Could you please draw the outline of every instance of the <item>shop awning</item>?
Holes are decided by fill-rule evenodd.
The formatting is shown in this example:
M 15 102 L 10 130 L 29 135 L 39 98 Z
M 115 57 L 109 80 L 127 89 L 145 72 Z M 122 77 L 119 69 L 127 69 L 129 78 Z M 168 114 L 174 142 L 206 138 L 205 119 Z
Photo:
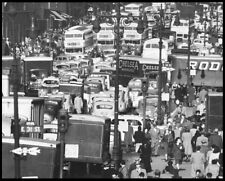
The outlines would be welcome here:
M 201 86 L 203 84 L 207 86 L 208 87 L 223 87 L 223 72 L 221 71 L 222 72 L 216 71 L 218 72 L 212 71 L 205 71 L 205 76 L 203 79 L 201 76 L 201 71 L 197 71 L 196 75 L 194 76 L 193 77 L 192 81 L 195 86 Z M 173 77 L 174 82 L 182 84 L 187 84 L 187 75 L 185 71 L 181 71 L 181 75 L 182 75 L 181 79 L 178 79 L 177 76 L 178 72 L 177 70 L 173 71 L 177 73 L 174 74 L 174 79 Z
M 196 75 L 195 77 L 194 75 L 193 81 L 192 81 L 194 85 L 199 86 L 203 85 L 202 84 L 206 85 L 210 87 L 223 87 L 223 72 L 206 71 L 205 72 L 205 77 L 203 78 L 201 78 L 201 71 L 199 71 Z
M 52 10 L 50 10 L 50 16 L 54 18 L 54 20 L 59 21 L 67 21 L 61 14 L 56 11 Z

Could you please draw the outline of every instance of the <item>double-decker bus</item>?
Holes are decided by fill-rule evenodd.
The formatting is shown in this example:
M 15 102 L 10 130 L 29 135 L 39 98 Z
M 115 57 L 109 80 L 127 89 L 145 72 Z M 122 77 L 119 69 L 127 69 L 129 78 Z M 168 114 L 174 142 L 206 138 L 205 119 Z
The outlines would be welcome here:
M 124 8 L 125 11 L 131 13 L 133 17 L 134 16 L 139 17 L 139 16 L 143 9 L 143 4 L 141 3 L 132 3 L 125 5 Z
M 69 55 L 80 54 L 86 54 L 91 51 L 95 43 L 94 38 L 95 35 L 94 34 L 92 30 L 92 27 L 87 25 L 77 25 L 79 26 L 74 26 L 65 31 L 65 37 L 64 43 L 65 49 L 65 54 Z
M 100 47 L 104 50 L 109 49 L 113 49 L 114 47 L 115 39 L 114 30 L 114 26 L 110 25 L 109 25 L 106 23 L 101 23 L 100 26 L 101 26 L 101 30 L 97 33 L 97 44 L 101 46 Z
M 151 38 L 153 39 L 149 39 L 144 42 L 143 49 L 142 57 L 145 58 L 151 58 L 159 61 L 159 38 Z M 168 39 L 163 39 L 162 42 L 163 42 L 162 47 L 162 52 L 161 56 L 162 58 L 162 62 L 166 62 L 168 59 L 168 54 L 170 54 L 170 51 L 168 47 Z
M 147 31 L 145 31 L 141 34 L 140 35 L 137 31 L 137 25 L 139 25 L 135 22 L 133 22 L 128 25 L 124 26 L 123 43 L 126 44 L 142 45 L 145 39 L 146 40 L 148 36 L 148 35 Z

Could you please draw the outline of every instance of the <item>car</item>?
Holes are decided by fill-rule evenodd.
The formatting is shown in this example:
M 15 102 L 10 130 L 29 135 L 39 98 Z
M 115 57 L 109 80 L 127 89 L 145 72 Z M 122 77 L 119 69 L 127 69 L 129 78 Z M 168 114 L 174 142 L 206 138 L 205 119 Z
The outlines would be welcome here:
M 100 72 L 102 68 L 103 69 L 108 68 L 112 68 L 112 63 L 110 62 L 100 61 L 102 62 L 95 63 L 93 67 L 93 72 Z
M 86 78 L 86 81 L 89 82 L 100 82 L 102 85 L 103 90 L 107 90 L 106 89 L 105 77 L 90 77 L 90 76 Z
M 86 85 L 90 87 L 90 93 L 93 94 L 98 93 L 102 91 L 103 91 L 102 85 L 101 82 L 91 81 L 89 81 L 85 80 L 84 83 L 84 85 Z
M 58 78 L 51 76 L 50 77 L 44 78 L 42 81 L 41 85 L 41 89 L 39 93 L 40 93 L 40 97 L 47 96 L 45 95 L 52 94 L 57 94 L 59 91 L 59 78 Z
M 102 99 L 104 100 L 99 100 L 94 102 L 93 104 L 93 108 L 91 113 L 92 115 L 101 116 L 105 116 L 110 118 L 111 117 L 114 115 L 114 110 L 115 104 L 114 106 L 114 101 L 110 101 L 106 100 Z
M 90 77 L 104 77 L 105 78 L 105 82 L 106 90 L 109 90 L 111 85 L 112 78 L 111 74 L 102 72 L 92 72 L 90 75 Z

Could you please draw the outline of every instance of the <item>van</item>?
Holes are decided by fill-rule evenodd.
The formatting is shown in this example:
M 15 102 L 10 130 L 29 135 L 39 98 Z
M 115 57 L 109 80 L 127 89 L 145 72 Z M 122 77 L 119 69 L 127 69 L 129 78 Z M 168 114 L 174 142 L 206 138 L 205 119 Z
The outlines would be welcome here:
M 102 116 L 96 116 L 85 114 L 70 114 L 68 131 L 65 134 L 65 160 L 68 161 L 102 164 L 105 160 L 105 155 L 109 154 L 110 132 L 110 126 L 111 124 L 110 119 Z
M 118 115 L 118 117 L 119 123 L 118 128 L 121 134 L 121 141 L 124 142 L 124 138 L 125 134 L 124 131 L 125 133 L 128 129 L 128 122 L 131 121 L 131 125 L 133 129 L 133 133 L 135 133 L 135 131 L 138 131 L 138 128 L 140 125 L 143 131 L 143 117 L 138 115 Z M 115 116 L 111 117 L 111 129 L 114 130 L 114 125 L 115 119 L 114 121 L 114 117 Z M 132 137 L 132 141 L 134 142 L 135 141 Z

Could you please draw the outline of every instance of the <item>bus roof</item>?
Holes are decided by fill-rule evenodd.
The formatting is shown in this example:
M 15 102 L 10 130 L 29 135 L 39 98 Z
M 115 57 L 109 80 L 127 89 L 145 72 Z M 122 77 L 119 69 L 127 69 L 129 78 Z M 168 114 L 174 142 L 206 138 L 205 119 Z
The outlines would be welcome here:
M 35 56 L 31 57 L 26 57 L 22 60 L 27 61 L 53 61 L 53 58 L 52 57 L 42 56 Z
M 108 119 L 109 119 L 109 118 L 102 116 L 98 116 L 86 114 L 70 114 L 70 116 L 69 120 L 78 121 L 83 121 L 98 122 L 105 123 L 105 120 Z
M 138 6 L 139 7 L 144 5 L 141 3 L 131 3 L 124 6 L 127 7 L 137 7 Z

